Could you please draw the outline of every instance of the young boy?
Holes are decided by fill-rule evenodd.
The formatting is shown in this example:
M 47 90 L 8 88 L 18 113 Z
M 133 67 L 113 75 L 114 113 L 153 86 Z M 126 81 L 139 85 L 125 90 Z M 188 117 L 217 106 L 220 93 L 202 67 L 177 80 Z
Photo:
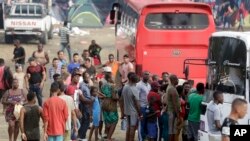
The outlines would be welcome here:
M 98 92 L 98 88 L 93 86 L 90 91 L 92 97 L 96 98 L 95 99 L 92 106 L 93 117 L 92 118 L 93 122 L 93 126 L 91 128 L 89 136 L 89 141 L 91 140 L 93 132 L 95 133 L 95 141 L 98 141 L 98 132 L 100 120 L 101 109 L 100 105 L 99 100 L 98 98 L 102 98 L 104 96 L 102 95 Z
M 155 97 L 151 97 L 149 100 L 149 107 L 148 105 L 146 109 L 146 113 L 147 129 L 147 133 L 148 141 L 155 141 L 153 140 L 157 139 L 158 132 L 157 123 L 158 122 L 157 119 L 157 115 L 160 111 L 157 110 L 156 112 L 153 108 L 153 104 L 155 101 Z

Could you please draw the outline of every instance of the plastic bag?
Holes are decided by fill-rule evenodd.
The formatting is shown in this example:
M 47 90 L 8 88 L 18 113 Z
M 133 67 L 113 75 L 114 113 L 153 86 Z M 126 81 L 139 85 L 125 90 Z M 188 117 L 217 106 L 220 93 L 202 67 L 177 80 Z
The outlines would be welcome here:
M 126 131 L 127 127 L 127 119 L 125 118 L 121 120 L 121 129 L 122 131 Z
M 13 113 L 17 121 L 18 119 L 19 121 L 21 109 L 23 106 L 20 104 L 16 104 L 14 108 L 14 109 Z

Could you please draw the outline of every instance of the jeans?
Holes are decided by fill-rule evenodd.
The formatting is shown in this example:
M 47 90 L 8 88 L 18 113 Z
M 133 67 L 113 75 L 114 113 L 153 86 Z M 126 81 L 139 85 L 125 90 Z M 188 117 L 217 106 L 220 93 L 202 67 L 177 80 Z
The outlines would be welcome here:
M 40 88 L 40 84 L 30 84 L 29 89 L 29 91 L 34 92 L 36 94 L 39 106 L 42 106 L 42 89 Z
M 141 118 L 143 119 L 139 121 L 138 136 L 138 140 L 140 141 L 144 141 L 146 138 L 147 132 L 146 134 L 147 129 L 146 126 L 147 128 L 146 122 L 147 124 L 146 117 L 146 107 L 141 107 L 140 109 L 142 114 L 144 118 Z
M 68 57 L 70 63 L 71 61 L 71 49 L 69 45 L 69 43 L 61 43 L 61 49 L 64 53 L 65 47 L 68 53 L 68 55 L 69 59 Z
M 48 141 L 63 141 L 63 136 L 61 135 L 57 135 L 59 136 L 48 136 Z
M 86 134 L 88 129 L 90 125 L 90 117 L 89 113 L 83 113 L 83 117 L 80 119 L 80 123 L 81 125 L 78 131 L 78 137 L 81 139 L 85 139 L 86 138 Z

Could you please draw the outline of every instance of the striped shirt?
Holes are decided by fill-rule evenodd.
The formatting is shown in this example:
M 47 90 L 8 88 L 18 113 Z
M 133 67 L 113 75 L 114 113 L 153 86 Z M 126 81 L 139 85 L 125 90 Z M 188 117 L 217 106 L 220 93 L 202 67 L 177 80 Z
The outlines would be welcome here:
M 49 71 L 49 76 L 50 80 L 53 80 L 53 75 L 56 74 L 61 74 L 61 67 L 57 67 L 57 68 L 56 70 L 53 66 L 51 67 L 50 67 L 48 71 Z
M 69 29 L 66 27 L 62 27 L 60 30 L 60 34 L 59 34 L 61 38 L 61 43 L 69 43 L 67 36 L 69 33 Z

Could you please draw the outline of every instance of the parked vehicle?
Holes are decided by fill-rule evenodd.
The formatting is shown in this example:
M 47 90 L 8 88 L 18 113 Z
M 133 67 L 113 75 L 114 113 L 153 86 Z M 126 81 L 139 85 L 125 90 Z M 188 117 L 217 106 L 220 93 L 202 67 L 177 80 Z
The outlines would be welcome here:
M 41 43 L 46 44 L 48 41 L 48 39 L 52 39 L 53 37 L 52 29 L 53 31 L 52 19 L 48 11 L 45 6 L 45 5 L 37 3 L 15 3 L 11 6 L 9 14 L 6 17 L 4 21 L 5 39 L 6 44 L 7 43 L 11 43 L 16 36 L 20 36 L 24 37 L 24 35 L 26 40 L 28 38 L 32 39 L 36 39 L 40 40 Z

